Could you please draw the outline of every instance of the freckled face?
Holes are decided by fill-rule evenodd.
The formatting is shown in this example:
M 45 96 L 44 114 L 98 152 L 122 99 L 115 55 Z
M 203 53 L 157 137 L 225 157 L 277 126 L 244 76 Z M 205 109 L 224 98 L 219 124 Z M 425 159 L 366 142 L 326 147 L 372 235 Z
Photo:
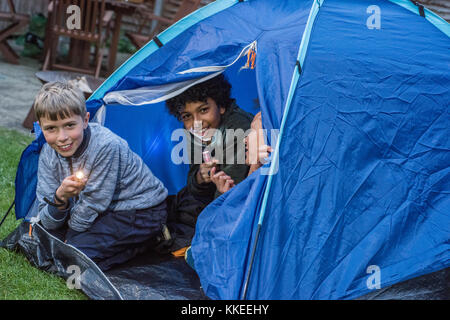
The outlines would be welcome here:
M 89 119 L 89 113 L 86 113 L 85 117 L 83 118 L 77 115 L 72 115 L 69 117 L 63 119 L 59 118 L 55 121 L 46 116 L 40 118 L 39 123 L 48 144 L 63 157 L 69 157 L 73 155 L 81 144 L 83 140 L 83 130 L 87 128 Z
M 184 110 L 180 114 L 180 119 L 183 123 L 185 128 L 187 130 L 200 128 L 198 134 L 203 137 L 209 137 L 214 134 L 214 130 L 218 128 L 220 124 L 221 119 L 221 115 L 225 114 L 225 108 L 217 106 L 216 102 L 212 98 L 207 98 L 206 102 L 199 101 L 186 103 Z

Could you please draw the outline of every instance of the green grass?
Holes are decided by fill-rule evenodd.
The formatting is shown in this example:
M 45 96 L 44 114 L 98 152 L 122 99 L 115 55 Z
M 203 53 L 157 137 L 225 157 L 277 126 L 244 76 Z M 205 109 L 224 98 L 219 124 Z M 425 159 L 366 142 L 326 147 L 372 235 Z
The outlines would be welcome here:
M 21 253 L 13 252 L 0 248 L 0 300 L 14 300 L 18 299 L 23 300 L 79 300 L 88 298 L 81 291 L 68 289 L 64 280 L 57 276 L 39 270 L 31 265 Z M 32 140 L 32 138 L 13 130 L 4 129 L 0 127 L 0 216 L 2 219 L 14 198 L 14 183 L 17 166 L 22 152 Z M 19 225 L 21 221 L 15 221 L 14 208 L 0 228 L 0 239 L 3 239 Z

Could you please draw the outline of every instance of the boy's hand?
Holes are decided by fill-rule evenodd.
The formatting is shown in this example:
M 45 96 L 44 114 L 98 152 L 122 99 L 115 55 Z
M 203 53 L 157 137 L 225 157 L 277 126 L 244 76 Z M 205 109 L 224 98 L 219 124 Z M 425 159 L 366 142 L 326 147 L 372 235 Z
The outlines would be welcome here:
M 216 169 L 214 166 L 211 170 L 211 181 L 215 184 L 218 191 L 223 194 L 235 186 L 234 181 L 223 171 L 216 173 Z
M 212 159 L 212 161 L 200 164 L 200 167 L 196 175 L 197 183 L 201 184 L 203 183 L 207 183 L 211 182 L 211 178 L 210 173 L 211 169 L 215 167 L 218 162 L 218 160 L 214 159 Z
M 268 162 L 267 157 L 268 159 L 270 155 L 273 151 L 272 147 L 264 144 L 264 145 L 259 146 L 258 151 L 258 157 L 257 155 L 258 163 L 260 163 L 262 165 Z
M 73 197 L 78 196 L 79 194 L 84 188 L 86 184 L 87 180 L 87 178 L 79 179 L 76 178 L 74 174 L 70 176 L 66 177 L 62 182 L 60 186 L 56 191 L 56 196 L 62 200 L 66 204 L 67 204 L 69 199 Z

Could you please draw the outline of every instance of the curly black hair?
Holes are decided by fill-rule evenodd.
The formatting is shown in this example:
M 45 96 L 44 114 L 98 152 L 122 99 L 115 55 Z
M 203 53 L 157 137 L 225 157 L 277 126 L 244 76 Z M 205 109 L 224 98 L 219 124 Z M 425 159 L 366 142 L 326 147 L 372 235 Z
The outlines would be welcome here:
M 206 102 L 208 97 L 214 100 L 218 107 L 222 107 L 227 110 L 233 102 L 235 100 L 230 97 L 232 87 L 223 74 L 221 74 L 211 79 L 193 86 L 177 96 L 166 101 L 166 106 L 171 114 L 178 118 L 185 107 L 187 103 L 200 101 L 202 102 Z

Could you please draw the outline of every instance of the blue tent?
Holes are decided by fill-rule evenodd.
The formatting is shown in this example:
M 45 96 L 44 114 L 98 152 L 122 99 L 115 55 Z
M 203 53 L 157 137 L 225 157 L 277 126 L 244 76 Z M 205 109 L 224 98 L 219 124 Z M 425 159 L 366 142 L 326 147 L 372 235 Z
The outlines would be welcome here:
M 90 98 L 86 106 L 95 119 L 125 138 L 173 194 L 184 186 L 188 167 L 186 163 L 174 163 L 172 154 L 183 140 L 171 134 L 182 125 L 169 115 L 164 106 L 164 100 L 223 71 L 232 84 L 237 104 L 251 113 L 262 110 L 263 128 L 279 130 L 278 138 L 267 137 L 275 150 L 270 162 L 207 207 L 199 217 L 192 249 L 195 267 L 206 295 L 214 299 L 351 299 L 400 282 L 446 268 L 450 265 L 449 237 L 450 233 L 450 25 L 433 13 L 410 0 L 280 0 L 218 0 L 181 20 L 145 46 L 117 70 Z M 34 201 L 36 161 L 42 142 L 42 135 L 24 152 L 16 180 L 16 213 L 18 218 L 26 217 Z M 246 65 L 252 52 L 256 53 L 255 67 Z

